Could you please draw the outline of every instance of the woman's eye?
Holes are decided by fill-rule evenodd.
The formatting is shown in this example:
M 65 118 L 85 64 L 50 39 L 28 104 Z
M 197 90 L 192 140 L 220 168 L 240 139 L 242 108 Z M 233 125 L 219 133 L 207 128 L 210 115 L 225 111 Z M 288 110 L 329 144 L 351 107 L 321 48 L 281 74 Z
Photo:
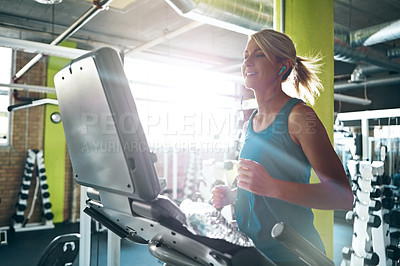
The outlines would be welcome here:
M 263 54 L 258 54 L 254 55 L 254 57 L 265 57 L 265 55 Z M 243 58 L 243 60 L 246 60 L 249 56 L 250 55 L 245 55 Z

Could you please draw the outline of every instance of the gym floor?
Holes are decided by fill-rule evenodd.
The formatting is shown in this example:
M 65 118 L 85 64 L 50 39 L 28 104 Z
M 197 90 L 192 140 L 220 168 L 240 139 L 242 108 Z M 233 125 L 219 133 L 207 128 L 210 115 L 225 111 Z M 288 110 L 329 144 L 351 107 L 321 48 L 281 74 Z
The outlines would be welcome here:
M 17 233 L 8 231 L 7 238 L 8 245 L 0 245 L 0 266 L 25 266 L 36 265 L 42 253 L 50 242 L 57 236 L 62 234 L 79 232 L 79 223 L 63 223 L 61 224 L 56 224 L 54 229 L 38 230 L 34 231 L 22 232 Z M 121 266 L 135 265 L 136 266 L 159 266 L 164 264 L 151 256 L 146 245 L 140 245 L 122 239 L 121 246 Z M 343 247 L 351 245 L 352 227 L 350 224 L 346 224 L 343 218 L 335 216 L 334 235 L 334 262 L 336 266 L 340 265 L 342 258 L 341 251 Z M 91 266 L 107 266 L 107 261 L 106 255 L 107 253 L 107 232 L 93 232 L 91 247 Z M 78 265 L 77 259 L 73 265 Z

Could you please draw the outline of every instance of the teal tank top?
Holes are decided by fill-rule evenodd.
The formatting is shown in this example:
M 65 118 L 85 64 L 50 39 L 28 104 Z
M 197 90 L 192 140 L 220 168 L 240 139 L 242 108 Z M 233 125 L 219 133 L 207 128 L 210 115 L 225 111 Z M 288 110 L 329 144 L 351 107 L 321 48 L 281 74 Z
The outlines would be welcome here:
M 235 206 L 235 215 L 239 229 L 250 237 L 258 249 L 275 262 L 287 262 L 296 261 L 300 260 L 285 247 L 271 237 L 271 231 L 274 225 L 279 222 L 284 222 L 324 252 L 324 246 L 313 224 L 314 217 L 311 209 L 278 199 L 258 195 L 243 189 L 238 188 Z M 250 159 L 262 165 L 272 177 L 283 180 L 302 183 L 309 183 L 311 168 L 310 164 L 303 151 L 291 138 L 288 131 L 288 117 L 294 105 L 303 101 L 292 97 L 281 109 L 277 114 L 275 119 L 267 128 L 260 132 L 254 132 L 252 125 L 253 119 L 258 110 L 254 111 L 249 120 L 248 126 L 246 131 L 244 143 L 239 158 Z

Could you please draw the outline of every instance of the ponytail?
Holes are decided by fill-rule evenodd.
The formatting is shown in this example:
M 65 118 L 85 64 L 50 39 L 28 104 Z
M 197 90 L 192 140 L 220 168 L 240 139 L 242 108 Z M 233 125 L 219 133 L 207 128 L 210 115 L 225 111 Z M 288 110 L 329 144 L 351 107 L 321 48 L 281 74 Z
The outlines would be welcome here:
M 312 105 L 314 104 L 315 100 L 320 94 L 320 90 L 324 90 L 321 81 L 317 75 L 319 73 L 320 73 L 319 69 L 321 65 L 319 62 L 320 58 L 316 57 L 312 58 L 307 58 L 296 56 L 296 60 L 293 68 L 292 79 L 292 83 L 297 94 L 300 98 L 308 102 Z

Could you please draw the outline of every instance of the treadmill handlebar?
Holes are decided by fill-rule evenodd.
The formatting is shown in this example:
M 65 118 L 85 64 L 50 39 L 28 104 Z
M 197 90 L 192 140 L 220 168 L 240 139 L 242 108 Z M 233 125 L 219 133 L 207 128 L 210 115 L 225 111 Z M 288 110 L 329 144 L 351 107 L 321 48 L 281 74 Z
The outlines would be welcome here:
M 334 263 L 322 252 L 288 225 L 282 222 L 278 222 L 273 228 L 271 232 L 272 237 L 278 241 L 285 246 L 305 262 L 310 265 L 330 265 L 334 266 Z

